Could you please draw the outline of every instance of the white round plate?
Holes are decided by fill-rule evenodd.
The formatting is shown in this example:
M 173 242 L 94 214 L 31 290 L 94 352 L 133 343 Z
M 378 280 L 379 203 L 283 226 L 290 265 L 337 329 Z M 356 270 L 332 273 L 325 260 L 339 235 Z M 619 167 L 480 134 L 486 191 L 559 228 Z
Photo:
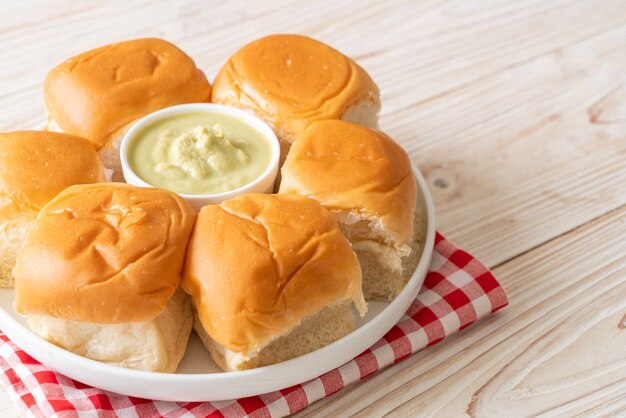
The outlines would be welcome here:
M 25 319 L 13 310 L 14 289 L 0 289 L 0 321 L 2 330 L 12 341 L 37 360 L 50 368 L 71 378 L 91 386 L 131 396 L 158 400 L 177 401 L 217 401 L 257 395 L 285 388 L 314 378 L 346 363 L 371 346 L 396 324 L 412 303 L 421 287 L 430 263 L 434 242 L 435 228 L 433 203 L 426 183 L 420 172 L 413 167 L 418 183 L 418 204 L 426 219 L 423 252 L 416 270 L 402 292 L 391 303 L 371 302 L 366 317 L 358 321 L 356 330 L 342 339 L 306 355 L 274 365 L 239 372 L 222 372 L 215 364 L 196 335 L 192 334 L 185 356 L 176 374 L 137 371 L 101 363 L 73 354 L 42 339 L 29 330 Z

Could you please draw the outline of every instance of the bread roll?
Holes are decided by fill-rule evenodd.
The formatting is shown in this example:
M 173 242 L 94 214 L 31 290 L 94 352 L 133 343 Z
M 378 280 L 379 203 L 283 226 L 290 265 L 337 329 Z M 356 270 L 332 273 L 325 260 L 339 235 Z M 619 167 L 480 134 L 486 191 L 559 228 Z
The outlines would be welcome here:
M 169 300 L 164 310 L 152 320 L 114 324 L 105 324 L 77 321 L 36 314 L 28 315 L 28 324 L 33 332 L 56 345 L 79 355 L 95 360 L 122 367 L 139 370 L 171 373 L 175 372 L 180 361 L 184 355 L 192 328 L 192 311 L 189 296 L 180 289 Z
M 64 132 L 81 136 L 90 140 L 98 151 L 106 167 L 113 170 L 113 180 L 122 180 L 119 152 L 120 141 L 128 128 L 134 121 L 154 111 L 177 104 L 209 101 L 211 88 L 203 72 L 196 67 L 192 59 L 174 45 L 161 39 L 149 38 L 116 43 L 85 52 L 66 61 L 53 69 L 47 74 L 44 84 L 44 94 L 48 115 L 48 130 Z
M 248 194 L 225 202 L 218 206 L 206 206 L 200 212 L 187 253 L 182 284 L 183 289 L 192 295 L 197 311 L 196 329 L 218 365 L 225 370 L 239 370 L 268 365 L 304 354 L 328 344 L 344 336 L 356 327 L 351 304 L 363 315 L 367 311 L 361 288 L 361 271 L 355 255 L 331 215 L 314 200 L 295 195 Z
M 94 149 L 87 140 L 74 136 L 56 133 L 33 131 L 15 131 L 0 134 L 0 287 L 13 287 L 13 278 L 11 272 L 14 266 L 17 253 L 23 244 L 27 233 L 31 228 L 40 209 L 60 192 L 71 185 L 106 181 L 102 165 Z
M 174 371 L 184 352 L 192 322 L 190 303 L 185 294 L 174 297 L 180 282 L 185 250 L 194 222 L 195 212 L 187 202 L 173 193 L 159 189 L 141 188 L 119 183 L 72 186 L 62 192 L 42 209 L 19 254 L 14 272 L 16 283 L 15 309 L 28 317 L 33 331 L 68 350 L 104 362 L 150 371 Z
M 409 158 L 405 151 L 385 134 L 369 128 L 337 120 L 315 122 L 307 129 L 293 146 L 283 167 L 280 193 L 298 193 L 317 200 L 334 214 L 342 230 L 351 243 L 359 259 L 363 272 L 363 286 L 366 299 L 392 300 L 405 285 L 412 272 L 406 268 L 408 264 L 415 266 L 421 237 L 420 228 L 414 228 L 414 222 L 419 223 L 419 215 L 416 211 L 416 180 L 413 174 Z
M 379 90 L 368 74 L 352 60 L 329 46 L 308 37 L 299 35 L 272 35 L 257 40 L 245 46 L 234 54 L 219 71 L 213 86 L 212 101 L 248 110 L 265 120 L 275 131 L 281 143 L 281 165 L 291 145 L 312 121 L 331 119 L 342 119 L 374 127 L 377 127 L 377 114 L 380 108 Z

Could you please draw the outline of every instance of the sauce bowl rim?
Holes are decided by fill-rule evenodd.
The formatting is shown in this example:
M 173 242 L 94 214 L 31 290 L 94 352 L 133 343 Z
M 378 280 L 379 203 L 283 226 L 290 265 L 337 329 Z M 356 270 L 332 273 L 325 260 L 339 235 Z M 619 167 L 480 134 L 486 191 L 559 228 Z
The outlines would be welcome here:
M 265 170 L 254 180 L 234 189 L 217 193 L 191 194 L 171 191 L 188 200 L 217 199 L 226 200 L 237 196 L 265 181 L 271 176 L 275 182 L 277 176 L 280 157 L 280 144 L 276 135 L 273 130 L 266 122 L 254 115 L 241 109 L 225 105 L 212 103 L 189 103 L 167 107 L 151 113 L 135 121 L 122 137 L 120 148 L 120 160 L 125 181 L 129 184 L 141 187 L 162 188 L 149 183 L 135 172 L 128 160 L 128 151 L 138 132 L 146 126 L 165 118 L 179 114 L 196 113 L 207 113 L 227 115 L 240 120 L 253 128 L 266 138 L 271 148 L 271 159 Z

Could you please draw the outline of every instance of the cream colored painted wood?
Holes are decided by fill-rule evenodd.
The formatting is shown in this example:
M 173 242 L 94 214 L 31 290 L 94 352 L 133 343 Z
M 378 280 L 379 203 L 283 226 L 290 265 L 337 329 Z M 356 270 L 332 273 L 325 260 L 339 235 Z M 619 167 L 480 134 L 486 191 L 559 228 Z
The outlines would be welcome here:
M 19 409 L 15 406 L 10 398 L 8 393 L 4 387 L 0 387 L 0 415 L 4 418 L 17 418 L 23 415 Z
M 307 409 L 302 416 L 348 415 L 525 416 L 619 415 L 626 413 L 625 265 L 626 143 L 626 3 L 618 0 L 539 0 L 509 1 L 505 0 L 289 1 L 171 1 L 80 1 L 0 1 L 0 131 L 32 128 L 45 119 L 41 87 L 46 71 L 69 56 L 102 44 L 135 37 L 158 36 L 171 40 L 189 53 L 211 78 L 230 53 L 256 37 L 275 32 L 297 32 L 315 36 L 357 59 L 377 80 L 383 95 L 381 127 L 405 147 L 427 177 L 436 201 L 439 230 L 494 268 L 511 295 L 511 307 L 475 326 Z M 18 414 L 0 388 L 0 415 Z

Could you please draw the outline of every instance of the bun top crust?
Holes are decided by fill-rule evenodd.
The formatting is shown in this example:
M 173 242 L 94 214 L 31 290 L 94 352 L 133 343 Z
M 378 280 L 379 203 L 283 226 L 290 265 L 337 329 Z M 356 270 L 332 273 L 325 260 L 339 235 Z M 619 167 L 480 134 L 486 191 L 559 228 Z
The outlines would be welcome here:
M 396 246 L 401 246 L 409 241 L 413 234 L 413 220 L 417 197 L 416 180 L 413 174 L 409 157 L 403 149 L 385 134 L 373 129 L 342 121 L 322 121 L 312 124 L 292 146 L 282 170 L 281 193 L 298 193 L 317 200 L 328 209 L 342 211 L 356 211 L 362 216 L 379 222 L 386 233 L 391 234 Z
M 205 206 L 200 212 L 187 253 L 182 284 L 183 289 L 193 296 L 202 326 L 216 342 L 235 352 L 249 354 L 257 351 L 271 340 L 298 325 L 303 318 L 316 313 L 325 306 L 352 299 L 363 314 L 366 308 L 361 291 L 361 271 L 358 261 L 331 214 L 315 201 L 298 195 L 247 194 L 225 202 L 218 206 Z
M 44 95 L 49 115 L 64 132 L 82 136 L 90 140 L 98 150 L 105 146 L 111 135 L 129 123 L 152 112 L 169 106 L 186 103 L 205 102 L 209 101 L 211 88 L 204 74 L 195 65 L 192 59 L 174 45 L 161 39 L 149 38 L 116 43 L 85 52 L 66 61 L 49 72 L 44 83 Z
M 272 125 L 279 131 L 287 134 L 287 138 L 296 137 L 311 121 L 329 119 L 340 119 L 347 108 L 358 103 L 378 103 L 379 90 L 367 73 L 352 60 L 329 46 L 308 37 L 297 35 L 272 35 L 257 40 L 245 46 L 234 54 L 225 64 L 219 72 L 214 82 L 212 102 L 227 104 L 252 111 Z
M 72 185 L 106 181 L 102 165 L 93 147 L 86 139 L 65 134 L 37 131 L 14 131 L 0 134 L 0 219 L 5 219 L 26 212 L 36 213 L 60 192 Z
M 100 183 L 102 184 L 72 186 L 61 193 L 42 209 L 19 255 L 13 273 L 16 283 L 15 309 L 22 314 L 39 314 L 71 320 L 98 323 L 125 323 L 151 320 L 163 311 L 179 284 L 185 250 L 194 222 L 195 212 L 187 202 L 173 193 L 159 189 L 141 188 L 119 183 Z

